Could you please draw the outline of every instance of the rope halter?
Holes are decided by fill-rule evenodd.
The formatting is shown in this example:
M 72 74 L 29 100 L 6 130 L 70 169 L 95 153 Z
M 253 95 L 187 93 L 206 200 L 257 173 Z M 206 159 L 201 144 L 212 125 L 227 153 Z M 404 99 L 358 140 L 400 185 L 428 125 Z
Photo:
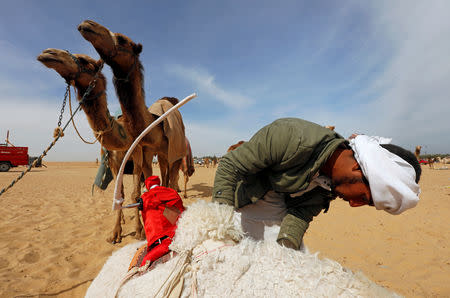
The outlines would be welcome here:
M 124 52 L 129 54 L 133 56 L 134 60 L 133 64 L 132 65 L 126 75 L 125 78 L 120 78 L 113 72 L 114 77 L 116 81 L 121 81 L 128 82 L 130 76 L 132 72 L 135 68 L 137 64 L 138 56 L 137 54 L 121 45 L 115 44 L 115 48 L 113 53 L 109 54 L 105 59 L 105 60 L 108 64 L 112 64 L 112 60 L 117 56 L 119 52 Z

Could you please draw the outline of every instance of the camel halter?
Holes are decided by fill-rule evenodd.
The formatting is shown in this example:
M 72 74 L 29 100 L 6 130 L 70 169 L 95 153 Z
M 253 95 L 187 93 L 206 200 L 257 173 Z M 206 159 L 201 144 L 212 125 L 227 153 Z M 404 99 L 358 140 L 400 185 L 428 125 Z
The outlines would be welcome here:
M 157 119 L 153 122 L 137 137 L 128 150 L 123 160 L 116 178 L 113 201 L 112 210 L 119 210 L 126 207 L 122 207 L 123 201 L 125 200 L 121 196 L 123 184 L 123 175 L 126 163 L 133 152 L 135 148 L 144 136 L 148 134 L 153 128 L 165 119 L 168 115 L 176 110 L 192 99 L 196 97 L 196 93 L 193 93 L 185 98 L 167 111 Z
M 66 51 L 68 54 L 77 65 L 78 67 L 78 71 L 72 79 L 70 76 L 68 81 L 78 79 L 81 73 L 87 73 L 93 75 L 95 75 L 97 72 L 86 68 L 82 65 L 81 64 L 78 58 L 76 57 L 67 50 Z
M 70 92 L 70 81 L 74 81 L 80 77 L 81 73 L 85 73 L 95 75 L 100 72 L 101 68 L 96 72 L 86 68 L 82 65 L 77 57 L 72 54 L 67 50 L 66 51 L 67 53 L 78 66 L 78 71 L 74 77 L 69 77 L 66 82 L 67 82 L 69 91 L 69 102 L 70 114 L 72 115 L 71 93 Z M 112 130 L 113 126 L 113 122 L 111 118 L 109 125 L 106 129 L 98 131 L 94 131 L 95 139 L 93 142 L 87 141 L 83 138 L 78 130 L 72 116 L 72 123 L 76 132 L 82 141 L 87 144 L 95 144 L 101 137 L 100 143 L 103 144 L 103 134 Z M 98 98 L 104 94 L 104 89 L 96 94 L 90 97 L 85 97 L 80 104 L 84 103 L 87 101 L 92 101 Z M 103 61 L 100 65 L 103 66 Z
M 126 78 L 118 78 L 114 73 L 114 79 L 117 81 L 121 81 L 128 82 L 129 80 L 129 78 L 132 72 L 135 68 L 137 64 L 137 56 L 134 52 L 129 50 L 122 46 L 117 44 L 115 44 L 115 49 L 116 47 L 114 54 L 112 54 L 108 55 L 107 60 L 110 61 L 115 57 L 117 56 L 118 52 L 124 52 L 132 55 L 134 59 L 133 65 L 130 68 L 130 69 L 125 77 Z

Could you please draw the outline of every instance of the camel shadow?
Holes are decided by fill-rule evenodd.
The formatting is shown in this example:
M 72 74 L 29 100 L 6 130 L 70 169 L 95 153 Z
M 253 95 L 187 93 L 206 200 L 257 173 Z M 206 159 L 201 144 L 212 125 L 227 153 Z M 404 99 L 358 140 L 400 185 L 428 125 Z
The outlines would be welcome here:
M 25 171 L 25 170 L 16 169 L 14 170 L 10 170 L 7 172 L 16 173 L 21 173 Z M 30 170 L 30 172 L 43 172 L 43 170 L 39 170 L 34 169 Z
M 211 197 L 212 195 L 212 191 L 213 187 L 206 185 L 206 183 L 199 183 L 197 184 L 193 184 L 191 188 L 188 188 L 188 191 L 194 191 L 199 193 L 197 194 L 195 194 L 195 196 L 204 197 Z

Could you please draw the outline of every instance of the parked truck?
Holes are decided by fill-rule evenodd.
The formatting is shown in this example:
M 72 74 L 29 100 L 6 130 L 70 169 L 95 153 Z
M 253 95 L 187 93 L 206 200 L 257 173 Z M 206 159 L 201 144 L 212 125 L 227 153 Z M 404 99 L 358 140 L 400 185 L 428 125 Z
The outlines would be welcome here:
M 28 147 L 17 147 L 7 146 L 7 144 L 0 144 L 0 172 L 4 172 L 8 171 L 12 167 L 16 167 L 22 165 L 29 165 Z
M 0 145 L 0 172 L 7 172 L 12 167 L 16 167 L 22 165 L 29 165 L 33 163 L 39 157 L 30 157 L 28 154 L 28 147 L 17 147 L 13 145 L 13 144 L 9 142 L 9 132 L 7 130 L 6 143 Z M 42 166 L 42 161 L 38 161 L 35 166 L 38 167 Z

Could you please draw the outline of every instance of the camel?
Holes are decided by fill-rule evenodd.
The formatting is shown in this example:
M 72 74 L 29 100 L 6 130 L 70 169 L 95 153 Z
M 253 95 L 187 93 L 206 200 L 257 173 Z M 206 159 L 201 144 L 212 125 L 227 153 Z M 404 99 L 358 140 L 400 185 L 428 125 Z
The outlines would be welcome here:
M 134 43 L 129 37 L 119 33 L 113 33 L 108 29 L 93 21 L 87 20 L 78 25 L 78 29 L 82 36 L 92 44 L 101 57 L 111 68 L 114 76 L 113 81 L 121 106 L 123 114 L 126 119 L 125 124 L 129 132 L 135 138 L 160 115 L 153 114 L 146 108 L 145 99 L 143 69 L 139 56 L 142 50 L 142 45 Z M 152 155 L 147 152 L 157 153 L 160 166 L 163 186 L 168 186 L 178 190 L 178 177 L 182 159 L 186 154 L 184 127 L 180 113 L 176 111 L 168 117 L 177 118 L 174 123 L 182 123 L 171 127 L 173 132 L 168 131 L 170 120 L 154 128 L 151 134 L 146 135 L 141 142 L 144 147 L 144 157 Z M 163 98 L 154 103 L 159 111 L 163 111 L 173 106 L 175 98 Z
M 186 142 L 187 152 L 186 156 L 183 157 L 182 161 L 181 168 L 180 168 L 183 173 L 184 179 L 184 198 L 187 198 L 187 194 L 186 190 L 187 188 L 187 184 L 189 180 L 189 177 L 192 176 L 195 171 L 194 163 L 192 153 L 191 146 L 186 136 Z
M 210 164 L 210 158 L 206 157 L 204 159 L 204 164 L 206 168 L 209 168 Z
M 420 154 L 422 146 L 418 145 L 417 147 L 416 145 L 415 151 L 415 155 L 418 161 L 419 159 L 420 161 Z
M 429 167 L 430 168 L 434 169 L 434 166 L 435 158 L 429 157 L 427 159 Z
M 128 148 L 129 148 L 133 141 L 130 133 L 125 129 L 124 119 L 117 120 L 111 116 L 107 107 L 106 91 L 106 79 L 100 71 L 94 88 L 81 106 L 86 115 L 90 126 L 103 147 L 107 149 L 109 153 L 109 166 L 116 177 L 122 161 Z M 87 55 L 77 54 L 71 54 L 66 51 L 58 49 L 46 49 L 36 58 L 47 67 L 55 70 L 62 77 L 76 88 L 78 92 L 77 96 L 80 101 L 87 88 L 98 70 L 102 60 L 97 61 Z M 132 159 L 134 163 L 133 180 L 133 189 L 131 197 L 134 204 L 141 194 L 140 179 L 143 165 L 142 148 L 139 147 L 133 152 Z M 120 242 L 122 229 L 121 224 L 123 217 L 122 210 L 117 210 L 115 218 L 115 224 L 111 236 L 107 240 L 113 243 Z M 138 239 L 145 239 L 145 231 L 140 220 L 139 212 L 136 208 L 135 213 L 135 237 Z
M 242 145 L 242 144 L 245 142 L 241 140 L 240 142 L 239 140 L 239 142 L 235 144 L 230 146 L 227 150 L 227 152 L 233 151 L 234 150 L 238 147 Z

